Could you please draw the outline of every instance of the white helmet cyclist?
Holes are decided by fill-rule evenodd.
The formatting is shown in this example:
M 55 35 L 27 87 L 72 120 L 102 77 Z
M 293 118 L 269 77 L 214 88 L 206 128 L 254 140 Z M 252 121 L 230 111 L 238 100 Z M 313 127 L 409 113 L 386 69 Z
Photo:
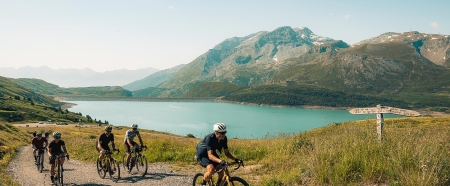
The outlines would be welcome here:
M 226 129 L 226 125 L 223 123 L 217 123 L 215 124 L 214 125 L 213 130 L 216 132 L 224 132 L 228 131 Z

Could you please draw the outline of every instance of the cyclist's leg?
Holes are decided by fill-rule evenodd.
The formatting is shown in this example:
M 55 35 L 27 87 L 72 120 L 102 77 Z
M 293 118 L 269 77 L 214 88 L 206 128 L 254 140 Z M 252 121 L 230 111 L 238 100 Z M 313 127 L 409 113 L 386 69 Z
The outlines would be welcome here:
M 61 160 L 58 162 L 62 165 L 63 165 L 65 161 L 65 157 L 62 157 L 63 156 L 66 154 L 62 152 L 57 156 L 61 157 L 63 158 L 58 159 Z
M 54 175 L 55 165 L 55 158 L 56 160 L 55 156 L 51 156 L 49 157 L 50 171 L 50 177 L 53 182 Z
M 206 168 L 206 172 L 207 171 L 204 175 L 204 181 L 209 181 L 214 174 L 215 172 L 215 166 L 216 166 L 219 164 L 210 160 L 206 157 L 201 157 L 200 160 L 201 165 Z
M 125 149 L 127 154 L 126 164 L 128 167 L 130 159 L 131 155 L 131 148 L 126 141 L 124 144 L 125 145 Z
M 33 149 L 33 154 L 34 160 L 35 162 L 37 158 L 37 154 L 36 153 L 38 149 L 34 146 L 32 147 Z

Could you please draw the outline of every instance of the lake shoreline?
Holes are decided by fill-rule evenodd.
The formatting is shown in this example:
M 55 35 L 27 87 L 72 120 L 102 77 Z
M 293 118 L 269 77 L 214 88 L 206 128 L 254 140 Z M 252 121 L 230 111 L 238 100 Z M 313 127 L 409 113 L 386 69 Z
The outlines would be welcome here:
M 133 99 L 127 100 L 116 100 L 119 101 L 138 101 L 147 102 L 214 102 L 225 103 L 236 104 L 256 106 L 270 107 L 279 108 L 300 108 L 307 109 L 330 110 L 349 110 L 358 107 L 341 107 L 319 106 L 308 105 L 296 106 L 282 105 L 262 104 L 243 102 L 239 102 L 223 100 L 220 96 L 219 98 L 201 98 L 197 99 L 187 98 L 169 98 L 171 99 L 163 98 L 159 99 L 149 98 L 148 100 L 144 99 L 144 101 L 140 100 Z M 70 100 L 63 97 L 54 97 L 54 99 L 63 103 L 61 106 L 62 109 L 67 109 L 77 105 L 69 101 L 112 101 L 110 100 L 96 100 L 95 98 L 91 98 L 87 100 Z M 441 112 L 426 110 L 420 109 L 418 110 L 413 110 L 419 112 L 423 116 L 450 116 L 450 112 L 449 114 Z

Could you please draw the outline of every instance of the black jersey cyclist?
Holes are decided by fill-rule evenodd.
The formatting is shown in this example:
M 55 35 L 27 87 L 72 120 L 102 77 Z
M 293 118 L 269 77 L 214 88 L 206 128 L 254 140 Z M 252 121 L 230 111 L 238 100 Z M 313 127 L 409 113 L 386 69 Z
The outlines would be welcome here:
M 96 146 L 97 151 L 100 152 L 99 158 L 100 162 L 102 162 L 104 155 L 105 152 L 107 151 L 111 151 L 109 147 L 109 144 L 110 142 L 113 149 L 114 150 L 115 150 L 114 135 L 112 132 L 112 126 L 106 126 L 105 129 L 105 131 L 98 136 Z
M 214 175 L 216 169 L 220 169 L 227 164 L 223 159 L 222 161 L 217 153 L 218 150 L 221 154 L 223 149 L 225 155 L 229 158 L 237 162 L 242 162 L 242 160 L 235 158 L 229 151 L 228 147 L 226 134 L 227 130 L 226 129 L 226 125 L 222 123 L 216 123 L 213 128 L 214 132 L 205 136 L 197 145 L 197 149 L 196 156 L 197 160 L 201 165 L 207 169 L 207 171 L 204 175 L 204 179 L 202 185 L 205 185 L 208 180 Z M 220 183 L 224 175 L 223 171 L 218 172 L 219 176 L 217 183 Z
M 48 153 L 50 161 L 51 166 L 50 171 L 50 178 L 53 182 L 54 176 L 55 172 L 54 174 L 55 162 L 56 158 L 62 156 L 66 156 L 68 157 L 67 149 L 66 148 L 65 143 L 61 138 L 61 133 L 59 132 L 54 132 L 53 134 L 54 140 L 49 143 L 48 148 Z M 61 158 L 60 165 L 64 164 L 64 162 L 65 158 Z

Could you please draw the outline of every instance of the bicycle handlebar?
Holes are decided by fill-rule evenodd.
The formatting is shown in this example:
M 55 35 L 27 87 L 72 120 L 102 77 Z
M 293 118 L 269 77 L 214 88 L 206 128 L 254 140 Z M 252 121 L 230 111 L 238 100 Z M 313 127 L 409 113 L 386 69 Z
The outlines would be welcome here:
M 119 149 L 115 149 L 111 151 L 109 150 L 105 150 L 105 152 L 103 153 L 107 154 L 111 154 L 115 151 L 118 153 L 120 153 L 120 150 Z

